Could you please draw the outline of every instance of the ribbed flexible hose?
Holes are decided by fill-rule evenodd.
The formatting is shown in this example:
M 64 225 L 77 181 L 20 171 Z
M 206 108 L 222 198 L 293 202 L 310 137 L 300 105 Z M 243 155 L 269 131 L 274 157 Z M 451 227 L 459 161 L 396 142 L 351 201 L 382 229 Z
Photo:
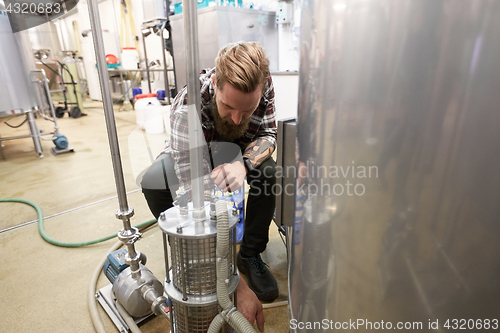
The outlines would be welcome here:
M 237 332 L 248 333 L 256 333 L 246 318 L 239 312 L 235 308 L 229 297 L 228 286 L 226 282 L 228 279 L 228 259 L 229 237 L 229 217 L 227 209 L 227 203 L 221 200 L 216 203 L 217 225 L 217 243 L 216 252 L 217 258 L 216 262 L 217 276 L 217 296 L 219 303 L 223 309 L 222 315 L 220 314 L 216 316 L 210 325 L 208 333 L 216 333 L 220 331 L 224 321 L 227 321 Z
M 219 333 L 223 326 L 225 322 L 225 321 L 221 314 L 218 314 L 213 320 L 210 325 L 208 330 L 207 333 Z
M 228 315 L 228 322 L 231 326 L 232 327 L 239 332 L 248 333 L 256 333 L 256 332 L 247 319 L 238 311 L 234 311 Z
M 229 218 L 227 208 L 227 202 L 220 200 L 216 203 L 217 225 L 217 243 L 216 252 L 217 258 L 216 262 L 217 276 L 217 295 L 219 303 L 224 310 L 232 308 L 233 306 L 228 294 L 228 285 L 226 281 L 228 278 L 228 259 L 227 261 L 229 242 Z
M 113 238 L 117 237 L 117 234 L 110 235 L 105 237 L 89 241 L 83 242 L 70 243 L 66 242 L 61 242 L 53 239 L 46 234 L 44 228 L 43 219 L 43 215 L 41 210 L 39 206 L 32 202 L 27 200 L 21 199 L 10 198 L 8 199 L 0 199 L 0 202 L 12 202 L 23 203 L 31 206 L 37 211 L 38 217 L 39 223 L 38 221 L 39 232 L 42 238 L 47 242 L 53 245 L 61 247 L 67 247 L 74 248 L 86 246 L 106 241 Z M 149 225 L 156 222 L 156 219 L 153 219 L 134 226 L 139 229 Z

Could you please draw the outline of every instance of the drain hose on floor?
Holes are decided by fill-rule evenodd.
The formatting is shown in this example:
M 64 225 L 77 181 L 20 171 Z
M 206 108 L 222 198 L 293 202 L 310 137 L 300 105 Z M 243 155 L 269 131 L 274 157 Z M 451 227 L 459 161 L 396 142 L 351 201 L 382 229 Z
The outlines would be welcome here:
M 61 242 L 53 239 L 46 234 L 44 228 L 43 219 L 43 215 L 41 210 L 39 206 L 32 202 L 27 200 L 21 199 L 10 198 L 8 199 L 0 199 L 0 203 L 3 202 L 13 202 L 26 204 L 31 206 L 37 211 L 38 217 L 39 223 L 38 221 L 39 232 L 42 238 L 47 242 L 53 245 L 61 247 L 65 247 L 74 248 L 86 246 L 106 241 L 111 239 L 117 237 L 117 234 L 110 235 L 105 237 L 89 241 L 83 242 L 70 243 L 66 242 Z M 142 223 L 134 226 L 139 229 L 154 223 L 156 222 L 156 219 L 152 219 Z

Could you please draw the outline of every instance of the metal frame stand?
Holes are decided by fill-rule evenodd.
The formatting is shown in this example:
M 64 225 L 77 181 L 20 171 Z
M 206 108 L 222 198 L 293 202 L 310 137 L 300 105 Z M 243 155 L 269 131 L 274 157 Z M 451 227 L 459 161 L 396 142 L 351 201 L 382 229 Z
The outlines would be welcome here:
M 143 38 L 143 44 L 145 61 L 149 93 L 152 93 L 151 89 L 150 72 L 148 59 L 147 54 L 145 38 L 149 35 L 149 29 L 152 29 L 156 27 L 160 27 L 159 30 L 162 49 L 163 61 L 163 66 L 165 89 L 165 96 L 167 100 L 167 104 L 170 105 L 170 86 L 168 78 L 168 71 L 165 52 L 166 52 L 165 39 L 163 38 L 163 34 L 164 30 L 171 31 L 165 27 L 169 24 L 169 18 L 156 18 L 151 20 L 143 22 L 141 27 Z M 175 75 L 175 70 L 171 69 L 174 73 L 174 80 L 176 80 Z
M 39 99 L 40 108 L 35 106 L 30 110 L 25 111 L 23 110 L 12 110 L 10 114 L 4 113 L 0 113 L 0 119 L 4 116 L 8 117 L 11 116 L 16 116 L 25 115 L 28 123 L 31 134 L 11 137 L 0 138 L 0 142 L 11 140 L 32 137 L 36 153 L 37 153 L 39 158 L 43 157 L 43 148 L 41 144 L 42 136 L 50 135 L 53 136 L 52 140 L 56 139 L 56 137 L 60 135 L 59 128 L 48 85 L 49 81 L 43 69 L 36 70 L 32 70 L 31 73 L 42 73 L 43 79 L 32 80 L 32 83 L 42 83 L 46 100 L 50 109 L 50 116 L 48 116 L 44 113 L 43 106 L 43 101 Z M 35 119 L 34 113 L 40 111 L 41 111 L 43 119 L 54 122 L 54 131 L 48 132 L 40 131 Z M 74 152 L 74 150 L 68 146 L 67 148 L 61 149 L 54 147 L 50 150 L 55 156 L 63 153 Z M 44 140 L 50 140 L 49 138 Z
M 125 321 L 119 313 L 117 309 L 115 303 L 117 298 L 113 295 L 112 288 L 112 283 L 98 290 L 96 295 L 96 299 L 101 305 L 103 309 L 108 315 L 114 324 L 121 333 L 129 333 L 129 328 Z M 153 313 L 149 313 L 151 314 L 138 318 L 134 318 L 135 323 L 138 324 L 142 322 L 153 315 Z

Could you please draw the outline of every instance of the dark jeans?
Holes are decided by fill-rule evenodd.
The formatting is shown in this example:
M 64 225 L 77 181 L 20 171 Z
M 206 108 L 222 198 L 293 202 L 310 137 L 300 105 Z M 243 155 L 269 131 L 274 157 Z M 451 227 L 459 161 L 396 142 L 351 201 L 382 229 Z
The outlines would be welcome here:
M 247 180 L 250 186 L 246 209 L 246 215 L 244 233 L 240 249 L 247 256 L 254 256 L 264 251 L 269 239 L 269 227 L 274 214 L 275 206 L 275 196 L 273 193 L 273 186 L 276 182 L 276 164 L 271 157 L 257 168 L 255 174 L 247 175 Z M 173 160 L 169 154 L 164 154 L 158 158 L 146 172 L 143 177 L 141 184 L 143 193 L 150 209 L 154 216 L 158 219 L 160 213 L 172 207 L 174 198 L 171 193 L 175 194 L 179 186 L 175 173 Z

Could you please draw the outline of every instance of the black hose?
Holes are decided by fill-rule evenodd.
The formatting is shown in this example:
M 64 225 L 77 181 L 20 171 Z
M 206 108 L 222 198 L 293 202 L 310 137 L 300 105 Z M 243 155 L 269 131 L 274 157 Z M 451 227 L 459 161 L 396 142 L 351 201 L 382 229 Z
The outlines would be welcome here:
M 26 119 L 18 125 L 11 125 L 7 122 L 4 122 L 6 125 L 12 128 L 18 128 L 22 126 L 28 119 L 26 116 Z
M 45 63 L 40 59 L 39 60 L 40 62 L 50 70 L 56 74 L 56 75 L 60 76 L 60 74 Z

